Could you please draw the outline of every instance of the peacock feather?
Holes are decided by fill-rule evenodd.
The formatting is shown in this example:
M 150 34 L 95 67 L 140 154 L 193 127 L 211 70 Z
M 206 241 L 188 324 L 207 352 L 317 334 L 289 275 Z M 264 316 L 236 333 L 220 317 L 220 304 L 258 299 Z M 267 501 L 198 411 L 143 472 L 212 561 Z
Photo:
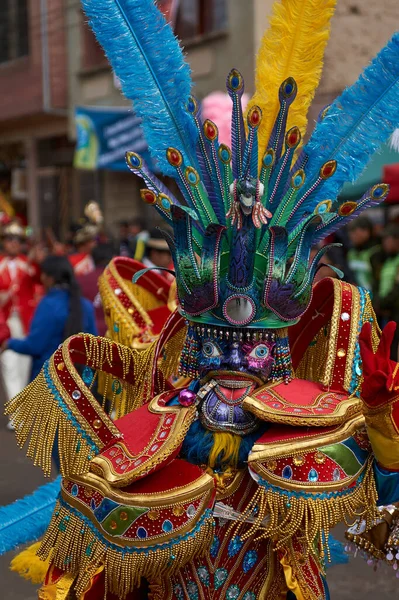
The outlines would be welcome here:
M 318 261 L 329 248 L 322 249 L 311 259 L 312 246 L 358 215 L 363 210 L 384 200 L 390 188 L 383 184 L 376 185 L 357 202 L 340 201 L 336 198 L 343 184 L 358 177 L 375 151 L 387 140 L 399 123 L 399 34 L 395 35 L 356 82 L 322 113 L 310 140 L 298 153 L 306 123 L 306 114 L 320 77 L 322 60 L 335 0 L 282 0 L 275 4 L 271 27 L 263 40 L 257 66 L 257 89 L 246 114 L 246 128 L 241 102 L 245 82 L 237 69 L 232 69 L 227 78 L 227 90 L 233 104 L 231 148 L 219 144 L 217 124 L 202 120 L 198 101 L 189 93 L 188 81 L 182 75 L 187 69 L 173 36 L 151 2 L 139 3 L 152 8 L 150 23 L 137 7 L 137 0 L 110 1 L 84 0 L 85 5 L 96 6 L 100 42 L 103 28 L 112 30 L 112 19 L 133 46 L 133 55 L 140 58 L 137 66 L 129 60 L 127 68 L 122 65 L 120 49 L 115 51 L 113 41 L 108 52 L 118 76 L 126 68 L 133 80 L 135 69 L 139 74 L 139 91 L 133 93 L 136 110 L 145 121 L 151 136 L 159 125 L 149 109 L 146 115 L 139 112 L 136 104 L 147 106 L 148 99 L 134 98 L 134 94 L 152 96 L 165 111 L 165 96 L 172 117 L 168 119 L 159 140 L 149 144 L 164 172 L 174 178 L 180 190 L 179 198 L 170 193 L 159 179 L 154 177 L 137 154 L 127 153 L 128 168 L 145 180 L 142 199 L 153 205 L 173 229 L 173 238 L 168 239 L 175 266 L 180 310 L 188 319 L 209 325 L 277 328 L 296 322 L 307 308 Z M 144 21 L 147 35 L 154 40 L 161 34 L 174 50 L 172 59 L 165 50 L 165 60 L 179 65 L 162 91 L 164 69 L 158 63 L 160 49 L 131 42 L 140 38 Z M 144 75 L 149 63 L 153 66 L 147 82 Z M 105 4 L 106 21 L 101 13 L 99 4 Z M 170 89 L 175 80 L 176 94 Z M 182 137 L 182 124 L 188 124 Z

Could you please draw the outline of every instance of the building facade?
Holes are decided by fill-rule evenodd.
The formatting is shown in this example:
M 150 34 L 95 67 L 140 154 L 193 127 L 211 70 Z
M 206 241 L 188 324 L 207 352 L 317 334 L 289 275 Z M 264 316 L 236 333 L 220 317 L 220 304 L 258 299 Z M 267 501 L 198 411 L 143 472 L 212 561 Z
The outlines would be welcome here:
M 102 205 L 106 222 L 115 234 L 117 222 L 139 215 L 152 219 L 152 211 L 147 211 L 139 196 L 140 183 L 128 172 L 101 170 L 79 170 L 72 168 L 75 139 L 75 106 L 114 107 L 128 106 L 101 50 L 87 25 L 78 0 L 5 0 L 0 22 L 0 86 L 7 92 L 0 95 L 0 180 L 4 189 L 11 183 L 11 196 L 18 210 L 26 213 L 30 223 L 36 230 L 48 226 L 58 236 L 64 235 L 69 222 L 79 218 L 86 203 L 94 198 Z M 160 6 L 174 23 L 176 33 L 183 43 L 195 82 L 194 93 L 200 99 L 215 90 L 223 90 L 226 74 L 234 66 L 243 73 L 249 95 L 253 90 L 256 52 L 272 9 L 273 0 L 158 0 Z M 382 0 L 377 4 L 369 0 L 337 0 L 337 8 L 327 49 L 323 76 L 310 116 L 311 123 L 322 107 L 329 102 L 347 85 L 353 83 L 366 63 L 386 42 L 397 27 L 399 12 L 396 0 Z
M 11 199 L 17 213 L 37 230 L 43 225 L 59 233 L 62 228 L 62 213 L 67 200 L 67 191 L 73 146 L 67 136 L 67 109 L 68 103 L 67 84 L 66 41 L 67 35 L 63 0 L 3 0 L 1 9 L 0 30 L 0 86 L 2 90 L 0 97 L 0 153 L 2 198 Z

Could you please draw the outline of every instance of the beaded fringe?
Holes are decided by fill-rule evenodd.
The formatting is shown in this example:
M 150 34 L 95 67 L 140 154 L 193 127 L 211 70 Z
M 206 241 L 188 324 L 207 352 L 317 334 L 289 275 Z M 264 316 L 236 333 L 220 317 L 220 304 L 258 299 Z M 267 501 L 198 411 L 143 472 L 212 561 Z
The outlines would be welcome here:
M 345 522 L 349 527 L 348 519 L 355 520 L 362 516 L 366 523 L 366 530 L 372 526 L 378 514 L 376 507 L 377 501 L 377 493 L 371 460 L 367 467 L 363 480 L 353 490 L 346 490 L 341 494 L 317 494 L 313 496 L 301 497 L 298 493 L 290 492 L 270 486 L 269 488 L 260 487 L 236 523 L 231 525 L 228 534 L 240 535 L 240 530 L 245 522 L 250 517 L 255 517 L 252 525 L 241 537 L 242 541 L 254 535 L 258 539 L 274 537 L 277 550 L 288 544 L 294 535 L 298 536 L 302 543 L 306 545 L 308 553 L 317 554 L 322 560 L 326 556 L 330 562 L 330 553 L 328 545 L 329 531 L 341 522 Z
M 52 563 L 63 571 L 76 574 L 74 589 L 77 598 L 87 589 L 94 574 L 100 565 L 104 564 L 105 588 L 122 600 L 135 588 L 139 586 L 142 577 L 153 583 L 173 574 L 189 562 L 209 550 L 214 536 L 214 522 L 211 515 L 205 517 L 201 524 L 192 536 L 168 544 L 158 545 L 155 550 L 133 552 L 129 549 L 119 548 L 99 539 L 90 527 L 78 516 L 57 502 L 51 522 L 37 554 L 43 561 L 51 555 Z
M 28 442 L 26 455 L 32 460 L 35 466 L 40 466 L 47 477 L 51 475 L 52 453 L 57 435 L 61 475 L 86 473 L 89 469 L 89 461 L 94 455 L 95 450 L 84 438 L 72 422 L 62 410 L 46 382 L 44 372 L 42 371 L 23 391 L 6 403 L 5 414 L 9 416 L 15 428 L 15 433 L 17 444 L 21 448 Z

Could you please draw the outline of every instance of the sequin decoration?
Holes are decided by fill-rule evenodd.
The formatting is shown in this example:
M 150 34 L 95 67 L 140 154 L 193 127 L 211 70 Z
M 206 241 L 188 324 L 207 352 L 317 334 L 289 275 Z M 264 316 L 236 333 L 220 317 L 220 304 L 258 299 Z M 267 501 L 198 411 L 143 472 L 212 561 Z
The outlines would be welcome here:
M 228 573 L 227 569 L 223 568 L 219 568 L 215 570 L 214 578 L 214 582 L 215 588 L 216 590 L 220 588 L 224 583 L 228 577 Z
M 184 592 L 182 586 L 179 584 L 175 584 L 173 588 L 173 591 L 177 599 L 178 600 L 184 600 Z
M 333 481 L 340 481 L 341 477 L 340 470 L 337 468 L 335 468 L 333 472 Z
M 208 569 L 203 565 L 202 565 L 197 568 L 198 579 L 199 578 L 201 582 L 202 583 L 207 586 L 209 586 L 210 582 L 210 577 Z
M 85 366 L 83 370 L 82 377 L 83 382 L 88 386 L 90 386 L 93 380 L 94 374 L 93 370 L 90 367 L 86 366 Z
M 212 544 L 210 550 L 210 555 L 213 559 L 214 558 L 217 556 L 220 546 L 220 541 L 217 536 L 214 536 Z
M 287 465 L 283 468 L 282 473 L 282 477 L 286 479 L 292 479 L 292 474 L 293 476 L 292 469 L 289 465 Z
M 173 529 L 173 525 L 171 521 L 169 520 L 165 520 L 162 525 L 162 530 L 166 533 L 170 533 Z
M 244 573 L 248 573 L 255 565 L 258 559 L 258 555 L 256 551 L 252 550 L 250 550 L 245 553 L 243 561 L 243 569 Z
M 229 557 L 233 557 L 239 552 L 243 545 L 243 542 L 240 537 L 236 536 L 231 539 L 231 540 L 228 546 L 228 555 Z
M 139 527 L 137 530 L 137 536 L 139 539 L 143 539 L 147 538 L 148 534 L 147 530 L 143 527 Z
M 237 584 L 232 584 L 228 589 L 226 593 L 226 599 L 229 600 L 236 600 L 238 597 L 240 593 L 240 589 Z
M 199 595 L 198 588 L 195 582 L 191 580 L 186 583 L 187 590 L 190 600 L 198 600 Z

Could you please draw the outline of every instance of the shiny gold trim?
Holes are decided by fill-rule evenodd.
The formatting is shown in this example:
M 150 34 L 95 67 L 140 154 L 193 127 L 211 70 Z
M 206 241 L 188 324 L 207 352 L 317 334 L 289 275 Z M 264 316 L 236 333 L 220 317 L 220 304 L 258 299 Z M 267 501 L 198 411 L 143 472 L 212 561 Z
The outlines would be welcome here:
M 98 455 L 92 459 L 89 470 L 102 476 L 116 487 L 124 487 L 151 470 L 157 465 L 161 463 L 177 449 L 183 442 L 189 428 L 196 416 L 196 406 L 184 407 L 180 405 L 176 406 L 166 407 L 159 406 L 158 399 L 166 393 L 164 393 L 155 397 L 150 403 L 148 407 L 149 411 L 155 414 L 168 415 L 177 414 L 178 416 L 173 425 L 169 436 L 166 442 L 160 446 L 159 451 L 152 455 L 150 459 L 128 473 L 122 474 L 117 473 L 113 468 L 112 462 L 105 456 Z M 144 451 L 136 455 L 131 454 L 124 443 L 121 441 L 117 443 L 130 459 L 138 458 Z M 159 430 L 160 425 L 159 423 L 152 441 L 155 441 L 155 436 Z
M 213 491 L 209 490 L 199 494 L 195 494 L 185 501 L 193 501 L 201 499 L 200 504 L 196 513 L 185 525 L 173 530 L 173 532 L 142 540 L 134 538 L 125 539 L 120 536 L 113 536 L 109 534 L 101 527 L 101 523 L 96 520 L 91 510 L 84 504 L 75 497 L 71 496 L 62 488 L 61 495 L 65 502 L 74 508 L 91 521 L 96 528 L 100 531 L 102 536 L 110 543 L 123 547 L 130 547 L 133 545 L 138 548 L 147 548 L 158 544 L 167 543 L 179 536 L 183 535 L 193 529 L 200 519 L 209 505 Z M 175 505 L 175 503 L 172 496 L 170 505 L 158 507 L 165 509 L 169 509 Z M 147 505 L 146 508 L 153 508 L 154 505 Z M 136 501 L 135 506 L 140 505 Z
M 326 365 L 325 374 L 322 383 L 325 387 L 330 387 L 333 380 L 333 376 L 336 357 L 339 321 L 340 315 L 342 311 L 342 298 L 343 288 L 341 282 L 336 279 L 333 280 L 334 300 L 331 321 L 330 335 L 326 360 Z
M 96 413 L 103 424 L 114 437 L 120 437 L 121 433 L 102 408 L 80 376 L 70 356 L 69 341 L 67 340 L 62 347 L 62 357 L 69 374 L 77 387 Z M 51 376 L 58 390 L 66 403 L 73 413 L 88 432 L 98 441 L 97 444 L 101 449 L 104 444 L 99 437 L 95 429 L 88 422 L 79 411 L 68 393 L 65 389 L 59 377 L 57 369 L 55 368 L 54 355 L 50 359 L 49 365 Z M 106 338 L 96 338 L 109 345 L 110 347 L 118 344 Z M 93 337 L 85 333 L 84 338 Z M 93 367 L 100 370 L 100 364 Z
M 69 480 L 80 484 L 98 489 L 100 492 L 116 502 L 120 503 L 133 504 L 139 506 L 146 506 L 149 502 L 153 507 L 162 506 L 167 502 L 170 504 L 188 501 L 193 493 L 201 494 L 210 489 L 214 489 L 214 482 L 211 476 L 206 473 L 201 474 L 195 481 L 180 487 L 173 487 L 163 491 L 137 495 L 121 491 L 119 488 L 114 488 L 110 485 L 102 478 L 92 473 L 88 473 L 83 475 L 68 477 Z
M 348 390 L 350 389 L 354 363 L 355 349 L 359 331 L 360 311 L 360 294 L 357 287 L 352 286 L 351 318 L 350 321 L 350 331 L 347 349 L 347 353 L 344 378 L 344 388 Z
M 104 564 L 105 588 L 121 600 L 139 586 L 142 578 L 152 583 L 158 582 L 160 578 L 168 578 L 210 548 L 214 533 L 214 522 L 212 517 L 207 515 L 187 539 L 179 539 L 173 544 L 152 545 L 148 549 L 140 549 L 137 544 L 128 543 L 129 552 L 124 552 L 124 546 L 116 546 L 114 537 L 111 543 L 100 539 L 99 534 L 79 517 L 71 512 L 71 507 L 66 507 L 57 502 L 55 511 L 38 552 L 40 558 L 45 559 L 51 555 L 53 564 L 63 571 L 71 573 L 76 577 L 74 592 L 77 598 L 81 598 L 85 591 L 90 588 L 91 581 L 98 569 L 99 565 Z M 192 519 L 192 528 L 196 527 Z
M 317 427 L 322 427 L 341 423 L 344 418 L 347 418 L 361 413 L 362 407 L 362 401 L 355 397 L 349 397 L 345 400 L 342 400 L 336 408 L 334 413 L 329 415 L 322 414 L 306 415 L 298 415 L 288 414 L 280 410 L 269 407 L 255 397 L 249 395 L 243 401 L 243 408 L 252 413 L 262 420 L 275 423 L 288 424 L 296 426 L 304 426 L 311 425 Z M 256 389 L 257 394 L 263 389 L 267 390 L 276 400 L 286 405 L 290 405 L 289 401 L 273 389 L 276 385 L 281 385 L 281 381 Z M 317 403 L 321 399 L 325 396 L 329 396 L 334 395 L 334 392 L 323 392 L 316 397 L 312 406 L 306 405 L 297 405 L 298 408 L 302 408 L 306 410 L 312 409 Z
M 273 474 L 267 470 L 267 464 L 265 465 L 258 461 L 250 461 L 250 468 L 264 480 L 279 488 L 292 491 L 299 491 L 312 493 L 329 492 L 341 490 L 348 487 L 357 480 L 367 467 L 367 462 L 362 465 L 354 476 L 348 477 L 337 482 L 323 482 L 311 483 L 307 481 L 301 482 L 297 480 L 288 480 L 282 477 Z
M 216 497 L 216 501 L 220 501 L 225 499 L 233 495 L 237 491 L 241 484 L 245 476 L 245 470 L 240 470 L 235 474 L 233 479 L 229 485 L 222 490 L 217 491 Z
M 293 431 L 294 437 L 286 441 L 279 441 L 268 443 L 255 443 L 248 458 L 250 466 L 255 461 L 260 462 L 285 456 L 292 456 L 317 449 L 319 447 L 340 442 L 354 434 L 358 430 L 365 426 L 365 420 L 363 415 L 358 415 L 338 428 L 335 428 L 333 431 L 321 434 L 315 430 L 311 438 L 295 437 L 295 431 Z
M 127 282 L 119 273 L 113 260 L 109 265 L 109 271 L 111 275 L 116 281 L 123 292 L 135 308 L 139 313 L 148 327 L 152 327 L 153 323 L 145 309 L 137 299 L 134 294 L 129 285 L 130 282 Z M 123 306 L 121 302 L 117 302 L 119 310 L 123 313 L 130 322 L 132 321 L 131 315 L 127 311 L 127 309 Z M 116 299 L 118 298 L 112 289 Z M 157 298 L 154 296 L 155 300 Z

